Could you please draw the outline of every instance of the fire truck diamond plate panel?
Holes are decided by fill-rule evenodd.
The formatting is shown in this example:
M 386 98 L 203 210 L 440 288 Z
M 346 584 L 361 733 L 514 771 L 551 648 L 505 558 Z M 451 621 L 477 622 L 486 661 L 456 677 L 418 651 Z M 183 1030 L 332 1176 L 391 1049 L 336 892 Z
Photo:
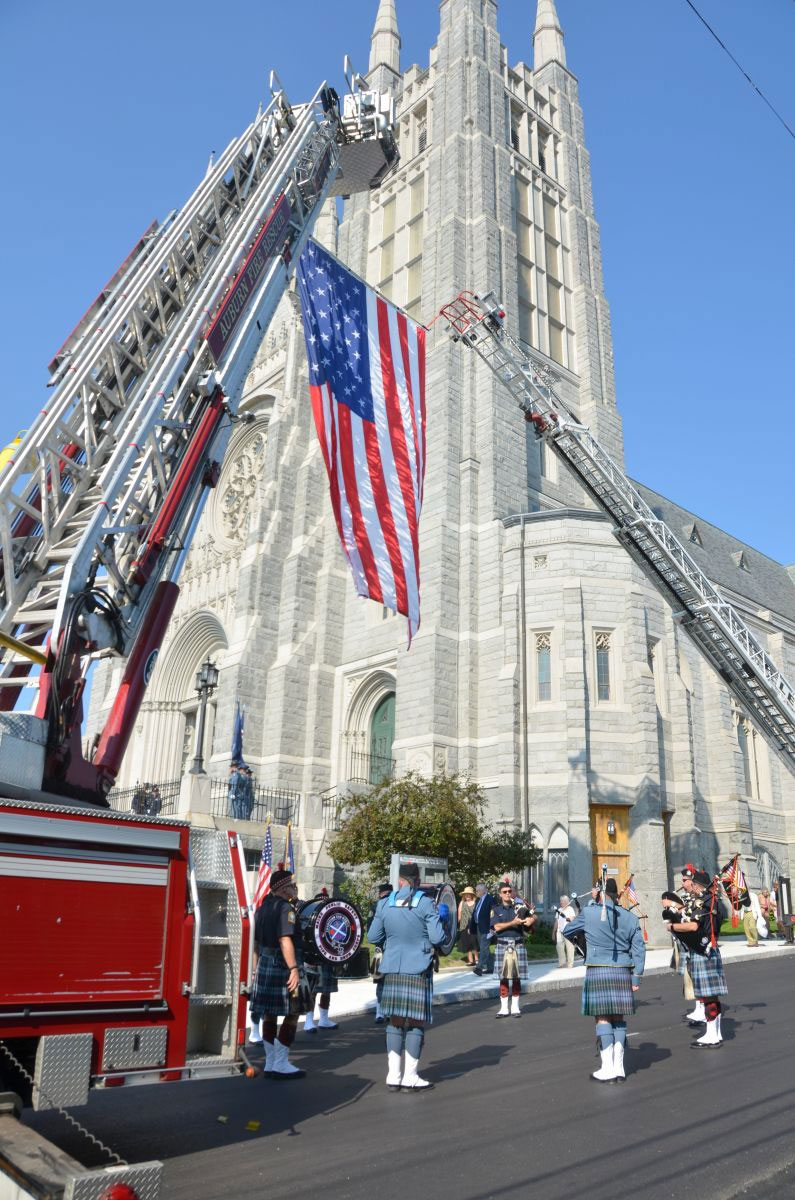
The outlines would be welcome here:
M 129 1166 L 92 1171 L 68 1181 L 64 1194 L 64 1200 L 101 1200 L 113 1184 L 125 1184 L 133 1190 L 138 1200 L 158 1200 L 163 1166 L 160 1162 L 153 1161 Z
M 88 1097 L 93 1039 L 91 1033 L 42 1036 L 37 1048 L 33 1097 L 33 1109 L 39 1111 L 59 1106 L 64 1107 L 87 1104 Z
M 164 1065 L 166 1061 L 167 1031 L 166 1027 L 143 1027 L 139 1028 L 110 1028 L 106 1030 L 103 1045 L 102 1070 L 137 1069 Z

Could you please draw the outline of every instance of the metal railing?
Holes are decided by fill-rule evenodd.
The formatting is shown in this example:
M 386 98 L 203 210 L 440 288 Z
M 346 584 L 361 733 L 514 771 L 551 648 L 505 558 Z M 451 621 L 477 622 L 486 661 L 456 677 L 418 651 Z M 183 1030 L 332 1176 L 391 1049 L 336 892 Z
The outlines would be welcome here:
M 396 762 L 394 758 L 352 750 L 348 754 L 347 782 L 371 785 L 375 786 L 386 780 L 390 780 L 394 777 Z
M 264 823 L 269 819 L 276 824 L 286 825 L 289 821 L 295 825 L 299 824 L 301 793 L 290 790 L 260 786 L 252 777 L 250 789 L 231 789 L 229 779 L 215 777 L 211 782 L 211 813 L 216 816 Z
M 148 816 L 166 816 L 175 814 L 180 790 L 181 778 L 155 783 L 137 783 L 133 787 L 112 789 L 108 796 L 110 807 L 117 811 L 125 811 Z
M 332 832 L 338 831 L 341 826 L 345 801 L 345 797 L 334 790 L 333 794 L 325 794 L 321 795 L 323 829 Z

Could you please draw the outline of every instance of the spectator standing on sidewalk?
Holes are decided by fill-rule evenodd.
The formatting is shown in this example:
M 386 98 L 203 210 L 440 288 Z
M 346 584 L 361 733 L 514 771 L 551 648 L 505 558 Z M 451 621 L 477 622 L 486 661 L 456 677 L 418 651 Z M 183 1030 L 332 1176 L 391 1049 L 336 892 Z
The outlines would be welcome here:
M 494 897 L 489 893 L 486 883 L 481 880 L 476 886 L 476 901 L 470 924 L 470 931 L 478 937 L 479 953 L 478 964 L 474 968 L 474 973 L 478 975 L 490 974 L 492 970 L 491 955 L 490 951 L 491 915 L 494 904 Z
M 479 942 L 476 934 L 469 929 L 476 903 L 476 896 L 475 891 L 470 885 L 463 889 L 458 909 L 459 949 L 467 955 L 467 965 L 474 967 L 478 961 Z
M 576 913 L 574 908 L 571 904 L 569 895 L 560 895 L 559 907 L 556 911 L 556 918 L 553 928 L 553 935 L 556 945 L 559 968 L 573 968 L 575 950 L 574 943 L 564 938 L 564 931 L 567 923 L 575 919 Z
M 772 932 L 771 927 L 771 920 L 776 920 L 776 905 L 769 889 L 765 888 L 760 892 L 758 897 L 763 919 L 767 928 L 769 933 Z

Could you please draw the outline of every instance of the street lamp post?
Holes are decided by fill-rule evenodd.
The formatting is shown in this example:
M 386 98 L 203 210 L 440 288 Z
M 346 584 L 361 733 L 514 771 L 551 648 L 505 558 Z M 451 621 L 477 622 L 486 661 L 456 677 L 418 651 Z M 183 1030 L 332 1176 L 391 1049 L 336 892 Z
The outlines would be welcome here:
M 219 670 L 208 656 L 196 674 L 195 689 L 200 699 L 199 717 L 197 726 L 194 762 L 189 773 L 193 775 L 206 775 L 203 764 L 203 754 L 206 712 L 208 698 L 214 691 L 218 684 L 219 676 Z

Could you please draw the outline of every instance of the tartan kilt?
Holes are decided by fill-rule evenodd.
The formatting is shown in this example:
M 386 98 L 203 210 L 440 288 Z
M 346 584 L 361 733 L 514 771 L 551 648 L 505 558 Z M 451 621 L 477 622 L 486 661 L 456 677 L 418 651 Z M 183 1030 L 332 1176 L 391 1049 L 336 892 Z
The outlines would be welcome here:
M 430 1025 L 432 1021 L 432 1006 L 433 988 L 432 975 L 429 970 L 420 974 L 388 973 L 383 976 L 383 988 L 381 996 L 381 1008 L 384 1015 L 404 1018 Z
M 525 946 L 523 942 L 517 942 L 515 946 L 517 958 L 518 978 L 526 982 L 529 978 L 529 965 Z M 495 949 L 494 972 L 494 978 L 501 979 L 507 944 L 497 941 Z
M 321 963 L 318 969 L 317 983 L 314 989 L 316 993 L 324 994 L 338 992 L 338 982 L 332 965 L 328 963 Z
M 250 1001 L 252 1020 L 259 1021 L 264 1015 L 273 1016 L 285 1016 L 291 1012 L 291 1001 L 287 986 L 289 972 L 280 955 L 273 957 L 261 953 L 254 979 Z M 308 1008 L 304 1007 L 300 1011 L 307 1012 Z
M 727 994 L 728 990 L 724 974 L 720 950 L 716 947 L 708 957 L 695 953 L 691 954 L 689 960 L 689 968 L 696 1000 Z
M 632 990 L 632 971 L 630 967 L 612 966 L 586 966 L 585 978 L 583 986 L 581 1010 L 582 1015 L 597 1017 L 602 1016 L 633 1014 L 636 1010 L 636 995 Z

